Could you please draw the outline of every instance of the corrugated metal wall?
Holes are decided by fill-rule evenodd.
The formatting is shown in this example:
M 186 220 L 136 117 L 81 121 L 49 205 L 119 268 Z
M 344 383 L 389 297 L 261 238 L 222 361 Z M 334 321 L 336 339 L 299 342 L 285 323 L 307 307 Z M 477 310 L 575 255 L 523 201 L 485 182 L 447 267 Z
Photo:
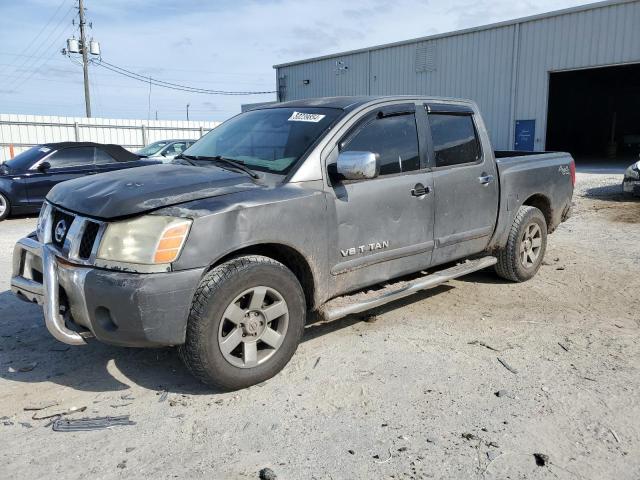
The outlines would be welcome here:
M 136 150 L 147 144 L 158 140 L 176 138 L 198 138 L 221 122 L 214 122 L 155 120 L 151 121 L 141 120 L 93 118 L 26 115 L 9 114 L 0 114 L 0 162 L 10 158 L 10 145 L 13 145 L 15 155 L 34 145 L 47 142 L 72 141 L 88 141 L 119 144 L 131 150 Z
M 556 15 L 541 16 L 455 33 L 316 59 L 277 67 L 277 77 L 285 79 L 285 100 L 338 95 L 378 95 L 413 94 L 472 98 L 482 109 L 495 149 L 513 149 L 514 125 L 516 119 L 536 119 L 536 150 L 544 150 L 549 75 L 552 71 L 640 62 L 640 1 L 624 1 L 606 2 L 560 12 Z

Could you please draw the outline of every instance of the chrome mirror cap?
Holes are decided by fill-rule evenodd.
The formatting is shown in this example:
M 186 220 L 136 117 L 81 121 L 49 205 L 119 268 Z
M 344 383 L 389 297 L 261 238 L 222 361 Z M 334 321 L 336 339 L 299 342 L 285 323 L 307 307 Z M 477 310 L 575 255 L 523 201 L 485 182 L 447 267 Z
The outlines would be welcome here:
M 337 161 L 337 173 L 341 175 L 344 179 L 350 180 L 369 179 L 377 177 L 379 173 L 379 159 L 377 154 L 371 152 L 361 151 L 348 151 L 344 152 L 340 152 Z

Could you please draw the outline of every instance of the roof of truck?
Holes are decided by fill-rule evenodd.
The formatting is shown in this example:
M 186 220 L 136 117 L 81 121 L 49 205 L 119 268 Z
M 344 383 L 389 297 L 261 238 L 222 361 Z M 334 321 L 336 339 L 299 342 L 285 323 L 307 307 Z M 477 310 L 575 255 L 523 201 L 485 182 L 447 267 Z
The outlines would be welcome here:
M 461 99 L 457 99 L 436 97 L 429 97 L 417 95 L 396 95 L 392 96 L 347 96 L 325 97 L 302 99 L 283 102 L 260 106 L 253 109 L 254 110 L 285 107 L 296 107 L 300 108 L 307 107 L 316 107 L 335 108 L 345 110 L 352 110 L 356 108 L 372 102 L 384 100 L 393 101 L 395 100 L 400 101 L 404 100 L 411 101 L 419 100 L 432 101 L 466 101 Z

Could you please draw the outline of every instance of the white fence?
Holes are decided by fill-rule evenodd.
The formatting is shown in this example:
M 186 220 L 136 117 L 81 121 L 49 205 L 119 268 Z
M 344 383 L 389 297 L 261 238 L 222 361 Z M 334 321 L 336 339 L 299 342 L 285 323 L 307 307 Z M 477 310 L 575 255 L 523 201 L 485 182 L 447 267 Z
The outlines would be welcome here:
M 68 117 L 7 114 L 0 114 L 0 163 L 11 158 L 11 151 L 16 155 L 34 145 L 50 142 L 73 141 L 87 141 L 118 144 L 130 150 L 136 150 L 154 141 L 175 138 L 185 139 L 189 138 L 197 139 L 220 123 L 211 121 L 196 121 L 144 120 Z

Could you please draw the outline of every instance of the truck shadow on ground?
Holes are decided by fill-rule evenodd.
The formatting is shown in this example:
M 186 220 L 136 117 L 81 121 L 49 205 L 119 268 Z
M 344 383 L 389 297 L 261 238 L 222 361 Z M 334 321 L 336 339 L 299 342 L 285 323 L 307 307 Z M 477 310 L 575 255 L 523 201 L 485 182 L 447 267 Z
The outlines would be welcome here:
M 40 307 L 20 300 L 9 291 L 0 292 L 0 377 L 10 382 L 36 383 L 49 382 L 81 391 L 98 393 L 124 391 L 135 385 L 152 390 L 195 395 L 206 395 L 224 393 L 203 384 L 193 377 L 180 360 L 176 348 L 143 349 L 116 347 L 93 341 L 87 345 L 72 347 L 56 341 L 46 330 Z M 325 335 L 333 334 L 378 315 L 428 298 L 453 288 L 444 285 L 391 303 L 361 315 L 354 315 L 330 322 L 313 321 L 306 328 L 302 342 L 306 342 Z

